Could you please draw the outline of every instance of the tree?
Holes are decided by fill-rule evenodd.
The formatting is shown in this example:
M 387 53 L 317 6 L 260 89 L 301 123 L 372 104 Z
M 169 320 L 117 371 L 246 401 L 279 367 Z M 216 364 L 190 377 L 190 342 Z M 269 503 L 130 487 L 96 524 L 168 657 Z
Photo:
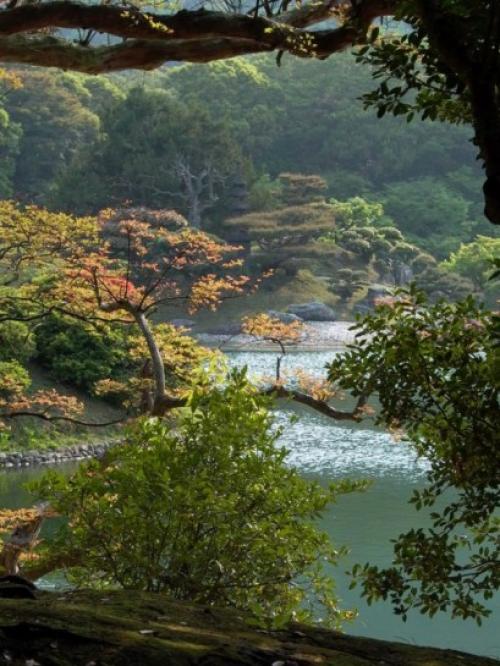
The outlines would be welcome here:
M 186 103 L 168 91 L 134 86 L 125 97 L 114 105 L 111 112 L 105 113 L 102 120 L 102 132 L 96 142 L 82 145 L 80 152 L 68 171 L 61 175 L 56 185 L 52 204 L 74 209 L 78 212 L 97 212 L 98 208 L 113 206 L 123 206 L 126 201 L 133 205 L 157 209 L 174 208 L 185 215 L 191 226 L 198 228 L 205 226 L 206 216 L 222 196 L 226 179 L 237 169 L 241 159 L 240 150 L 233 138 L 230 127 L 225 126 L 223 120 L 212 118 L 199 103 Z M 83 196 L 76 184 L 83 179 L 89 183 Z
M 459 246 L 461 240 L 467 239 L 474 224 L 469 215 L 469 202 L 462 196 L 444 183 L 436 182 L 431 178 L 423 178 L 409 181 L 391 183 L 385 190 L 384 207 L 387 214 L 395 220 L 398 227 L 416 243 L 425 249 L 435 254 L 441 254 L 441 258 Z
M 319 237 L 332 229 L 336 225 L 332 207 L 324 201 L 323 192 L 326 188 L 325 180 L 316 175 L 285 173 L 279 175 L 281 206 L 267 210 L 251 212 L 224 220 L 227 235 L 242 234 L 248 239 L 249 246 L 252 242 L 258 247 L 251 258 L 262 269 L 272 269 L 280 267 L 293 276 L 301 268 L 310 266 L 309 258 L 321 257 L 323 248 L 315 242 Z
M 495 257 L 498 257 L 500 252 L 500 239 L 483 236 L 478 236 L 476 240 L 470 243 L 462 244 L 456 252 L 452 253 L 446 261 L 442 262 L 441 266 L 471 280 L 477 288 L 481 289 L 485 287 L 488 281 L 491 270 L 491 263 Z
M 375 421 L 392 430 L 397 438 L 403 437 L 418 453 L 429 460 L 428 484 L 423 490 L 415 492 L 411 500 L 417 509 L 430 510 L 431 528 L 412 529 L 395 539 L 393 566 L 383 569 L 370 565 L 355 568 L 354 572 L 362 581 L 364 593 L 369 601 L 380 598 L 390 599 L 396 612 L 404 617 L 412 607 L 430 615 L 450 609 L 454 617 L 481 619 L 490 612 L 482 601 L 490 599 L 500 583 L 497 507 L 500 499 L 500 428 L 498 405 L 498 317 L 476 305 L 471 297 L 455 304 L 442 301 L 430 307 L 421 293 L 404 291 L 357 324 L 356 343 L 329 365 L 329 379 L 354 395 L 377 395 L 381 405 Z
M 94 110 L 89 109 L 83 102 L 89 91 L 80 90 L 74 85 L 68 85 L 67 75 L 45 71 L 19 70 L 17 74 L 22 84 L 7 96 L 5 106 L 12 120 L 22 128 L 19 144 L 19 153 L 16 159 L 16 168 L 13 177 L 13 188 L 17 197 L 29 202 L 39 202 L 48 195 L 51 186 L 58 175 L 69 167 L 80 145 L 92 144 L 99 134 L 100 121 Z
M 110 213 L 99 218 L 71 218 L 62 214 L 55 214 L 33 207 L 22 209 L 9 202 L 4 204 L 0 250 L 4 282 L 0 287 L 0 321 L 28 321 L 39 320 L 54 313 L 96 326 L 123 326 L 135 328 L 142 338 L 143 346 L 136 340 L 132 358 L 143 358 L 141 380 L 131 383 L 136 392 L 136 403 L 144 411 L 159 415 L 183 402 L 168 393 L 165 352 L 175 353 L 176 346 L 188 356 L 183 365 L 200 358 L 194 343 L 187 346 L 180 331 L 175 338 L 172 330 L 159 327 L 156 331 L 149 318 L 157 308 L 185 304 L 192 312 L 204 306 L 215 310 L 223 297 L 240 295 L 248 285 L 254 287 L 259 283 L 238 272 L 241 262 L 233 257 L 238 248 L 222 243 L 202 232 L 188 229 L 182 215 L 160 213 L 151 216 L 152 224 Z M 25 398 L 22 409 L 3 403 L 2 417 L 12 419 L 28 412 L 29 399 Z M 17 390 L 15 404 L 20 404 Z M 51 264 L 43 266 L 49 256 Z M 170 228 L 163 223 L 167 219 Z
M 409 115 L 417 110 L 427 117 L 454 120 L 472 119 L 476 142 L 485 166 L 487 178 L 484 189 L 487 218 L 500 223 L 500 113 L 497 93 L 499 72 L 498 61 L 499 8 L 494 0 L 448 2 L 444 0 L 363 0 L 339 4 L 330 0 L 291 9 L 288 2 L 266 2 L 250 7 L 246 14 L 205 10 L 184 10 L 174 13 L 153 13 L 140 7 L 124 11 L 122 7 L 111 5 L 84 5 L 56 0 L 48 3 L 17 6 L 17 2 L 10 3 L 0 15 L 0 59 L 4 61 L 58 67 L 92 73 L 99 73 L 131 68 L 152 69 L 169 60 L 207 62 L 245 54 L 274 51 L 305 57 L 325 58 L 354 44 L 364 46 L 359 58 L 377 66 L 375 76 L 383 79 L 380 88 L 366 100 L 378 106 L 380 116 L 387 111 Z M 410 31 L 391 33 L 379 41 L 379 29 L 372 30 L 373 20 L 389 16 L 409 23 Z M 112 43 L 91 45 L 96 32 L 115 36 Z M 335 26 L 316 30 L 307 29 L 333 17 Z M 67 35 L 81 28 L 80 39 L 73 40 Z M 406 100 L 415 91 L 415 102 Z M 390 87 L 394 78 L 399 85 Z M 43 30 L 54 32 L 49 37 Z
M 320 608 L 326 623 L 337 625 L 354 614 L 339 608 L 331 580 L 324 571 L 325 563 L 335 564 L 345 549 L 334 549 L 313 521 L 338 494 L 359 488 L 361 484 L 342 482 L 323 489 L 319 484 L 302 479 L 296 471 L 285 464 L 286 451 L 275 444 L 281 430 L 273 428 L 270 401 L 249 384 L 244 371 L 233 371 L 222 384 L 210 374 L 200 377 L 185 408 L 177 413 L 174 429 L 160 419 L 142 420 L 127 435 L 127 445 L 110 451 L 105 461 L 93 461 L 82 466 L 69 478 L 52 471 L 32 488 L 37 497 L 49 502 L 53 511 L 68 517 L 34 565 L 33 572 L 64 567 L 72 578 L 91 587 L 110 584 L 124 588 L 160 592 L 176 599 L 249 610 L 261 621 L 280 627 L 292 618 L 311 619 Z M 29 562 L 24 569 L 30 575 Z

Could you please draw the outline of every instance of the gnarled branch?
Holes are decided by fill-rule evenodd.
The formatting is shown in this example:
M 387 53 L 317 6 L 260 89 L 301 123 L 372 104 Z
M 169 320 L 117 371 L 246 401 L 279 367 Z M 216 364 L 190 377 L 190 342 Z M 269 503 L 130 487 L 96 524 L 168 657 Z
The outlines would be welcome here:
M 393 13 L 394 0 L 365 0 L 353 5 L 351 16 L 344 24 L 331 29 L 313 31 L 304 29 L 330 17 L 339 3 L 335 0 L 325 0 L 271 18 L 241 14 L 228 14 L 203 10 L 193 11 L 184 10 L 172 15 L 161 15 L 110 5 L 86 5 L 79 3 L 58 1 L 12 8 L 0 12 L 0 61 L 56 67 L 93 74 L 129 69 L 155 69 L 167 61 L 207 62 L 247 54 L 276 50 L 289 52 L 298 56 L 323 58 L 364 39 L 372 19 Z M 125 40 L 108 46 L 93 47 L 70 42 L 57 35 L 36 35 L 36 31 L 62 29 L 91 30 Z

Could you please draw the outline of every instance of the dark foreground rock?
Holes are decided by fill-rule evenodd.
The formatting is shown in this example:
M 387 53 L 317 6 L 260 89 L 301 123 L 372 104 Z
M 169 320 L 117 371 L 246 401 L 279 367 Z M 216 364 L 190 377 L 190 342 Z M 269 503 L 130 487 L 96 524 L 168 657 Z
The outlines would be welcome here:
M 496 661 L 463 653 L 426 648 L 350 636 L 309 626 L 295 625 L 285 631 L 271 632 L 252 629 L 238 612 L 169 602 L 159 596 L 132 592 L 80 592 L 65 593 L 40 593 L 37 600 L 0 600 L 0 664 L 52 666 L 311 666 L 493 666 Z

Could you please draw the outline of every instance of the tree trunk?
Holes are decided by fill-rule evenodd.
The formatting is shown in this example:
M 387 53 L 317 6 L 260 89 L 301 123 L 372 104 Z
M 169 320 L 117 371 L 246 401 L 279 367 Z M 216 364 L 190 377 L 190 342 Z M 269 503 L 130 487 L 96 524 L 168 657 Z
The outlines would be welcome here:
M 133 315 L 140 329 L 148 347 L 152 368 L 152 373 L 155 387 L 154 391 L 151 414 L 156 415 L 161 415 L 164 410 L 164 406 L 166 399 L 166 389 L 165 370 L 161 352 L 158 346 L 145 314 L 142 312 L 133 311 Z
M 475 135 L 475 141 L 480 151 L 480 157 L 484 161 L 486 176 L 486 180 L 483 187 L 485 206 L 484 212 L 487 218 L 494 224 L 500 224 L 500 101 L 497 97 L 495 79 L 476 71 L 469 83 Z

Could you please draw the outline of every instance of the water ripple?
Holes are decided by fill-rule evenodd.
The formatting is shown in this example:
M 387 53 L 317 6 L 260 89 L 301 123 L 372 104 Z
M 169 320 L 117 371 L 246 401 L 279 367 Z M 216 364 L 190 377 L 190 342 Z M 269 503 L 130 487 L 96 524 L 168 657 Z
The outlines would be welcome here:
M 276 421 L 285 428 L 281 441 L 290 451 L 289 462 L 306 473 L 320 473 L 325 476 L 343 476 L 352 475 L 372 478 L 384 476 L 403 477 L 407 479 L 421 478 L 430 467 L 426 459 L 417 459 L 415 453 L 407 443 L 394 441 L 392 437 L 384 431 L 366 428 L 366 426 L 341 426 L 325 417 L 305 409 L 291 408 L 298 416 L 298 422 L 289 424 L 290 410 L 280 409 L 276 411 Z M 288 354 L 282 364 L 283 369 L 291 373 L 299 368 L 318 376 L 324 375 L 326 363 L 331 360 L 335 352 L 299 352 Z M 239 367 L 247 365 L 250 376 L 271 375 L 276 355 L 269 352 L 245 352 L 228 353 L 231 365 Z

